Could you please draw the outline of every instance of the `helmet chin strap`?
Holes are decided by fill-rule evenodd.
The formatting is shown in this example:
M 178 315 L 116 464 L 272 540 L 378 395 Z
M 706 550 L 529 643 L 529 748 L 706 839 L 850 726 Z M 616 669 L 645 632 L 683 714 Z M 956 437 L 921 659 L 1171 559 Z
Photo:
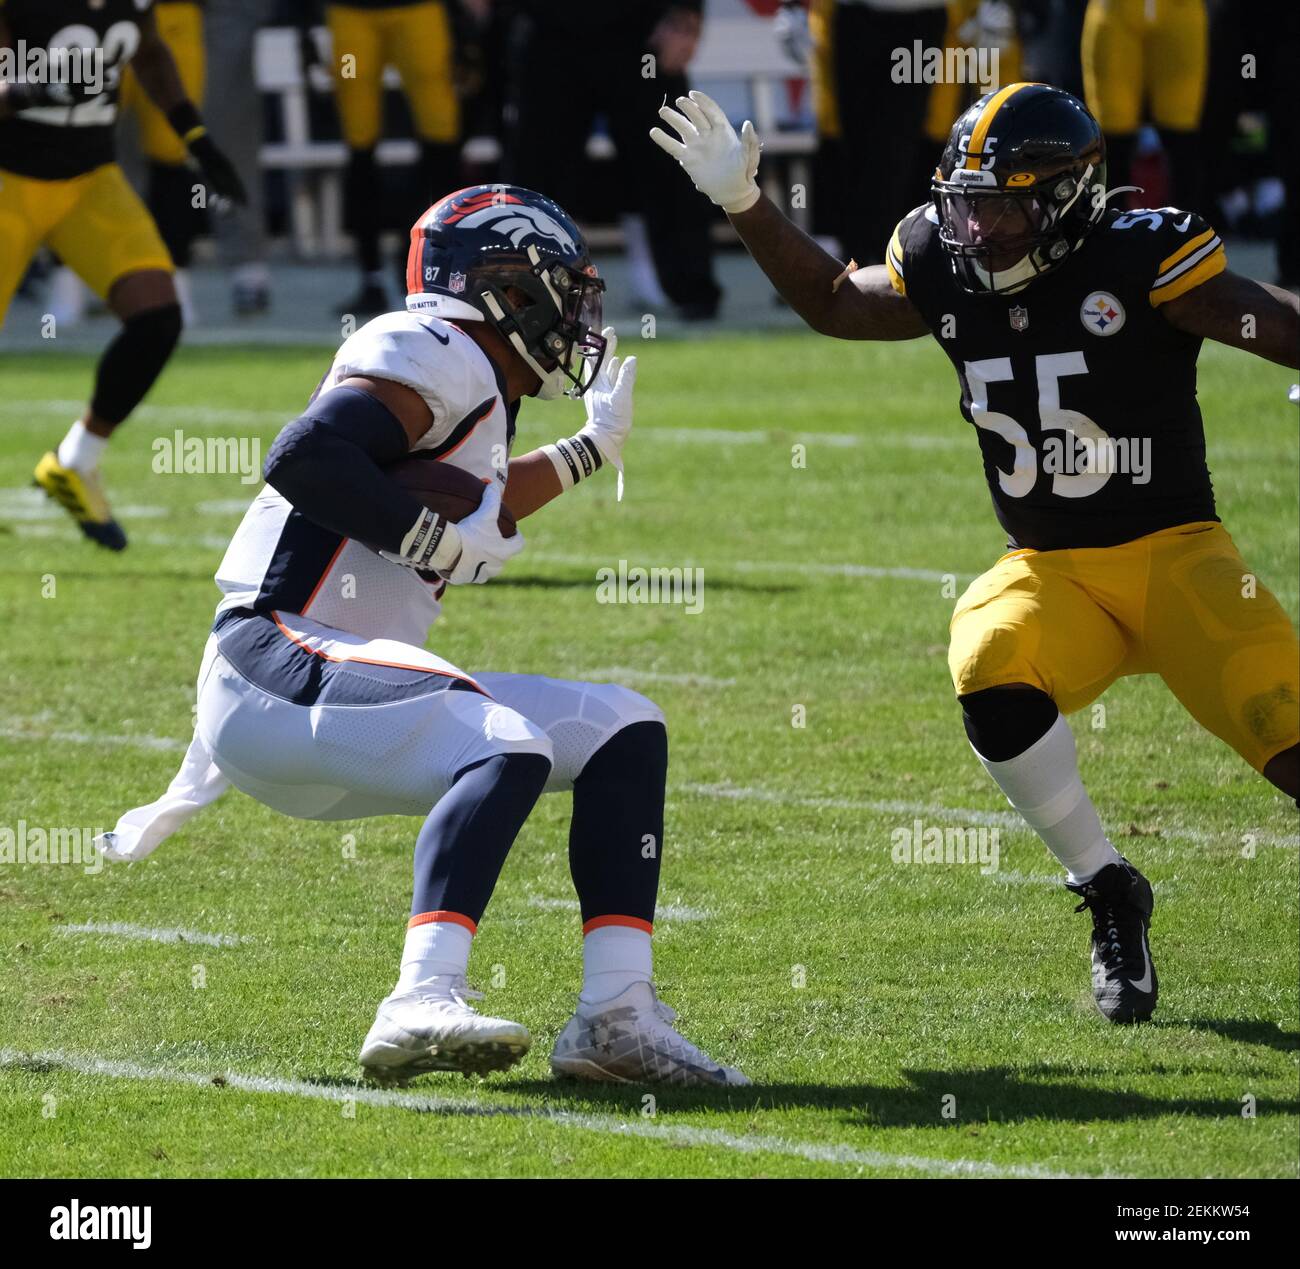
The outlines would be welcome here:
M 548 372 L 529 352 L 517 329 L 507 336 L 508 341 L 517 353 L 539 377 L 541 385 L 535 396 L 539 399 L 552 400 L 564 395 L 569 381 L 564 369 L 558 365 Z M 507 317 L 493 293 L 481 292 L 481 298 L 498 323 Z
M 976 261 L 971 262 L 972 269 L 979 281 L 989 290 L 998 294 L 1012 294 L 1022 289 L 1039 274 L 1027 255 L 1009 269 L 994 272 L 986 269 Z

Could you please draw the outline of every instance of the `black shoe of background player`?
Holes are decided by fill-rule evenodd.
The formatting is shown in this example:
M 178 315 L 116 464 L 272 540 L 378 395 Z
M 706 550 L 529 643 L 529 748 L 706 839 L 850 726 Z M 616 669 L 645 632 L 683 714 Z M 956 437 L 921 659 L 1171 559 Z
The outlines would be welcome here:
M 270 288 L 264 284 L 241 282 L 235 284 L 232 289 L 232 310 L 237 317 L 250 317 L 269 312 L 271 305 Z
M 353 316 L 358 319 L 368 320 L 393 310 L 383 286 L 377 282 L 367 282 L 353 298 L 339 307 L 338 312 L 339 317 Z
M 1148 936 L 1154 900 L 1151 885 L 1126 859 L 1106 866 L 1087 883 L 1066 885 L 1083 900 L 1074 911 L 1089 910 L 1092 916 L 1091 957 L 1093 992 L 1099 1011 L 1109 1022 L 1124 1024 L 1149 1020 L 1156 1006 L 1158 987 Z
M 677 316 L 682 322 L 709 322 L 717 319 L 720 307 L 720 301 L 716 299 L 687 302 L 676 306 Z

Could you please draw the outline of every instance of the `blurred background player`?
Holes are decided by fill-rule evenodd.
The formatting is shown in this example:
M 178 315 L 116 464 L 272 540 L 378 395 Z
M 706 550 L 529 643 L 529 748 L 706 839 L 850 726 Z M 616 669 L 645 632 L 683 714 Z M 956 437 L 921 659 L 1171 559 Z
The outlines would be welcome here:
M 271 277 L 268 263 L 264 183 L 258 162 L 264 131 L 262 100 L 249 76 L 255 66 L 257 30 L 270 20 L 274 0 L 206 0 L 205 31 L 210 81 L 221 90 L 210 94 L 204 110 L 248 192 L 247 205 L 228 208 L 226 214 L 210 219 L 209 226 L 216 240 L 219 263 L 229 276 L 231 308 L 238 318 L 266 312 L 271 304 Z
M 114 134 L 122 74 L 131 63 L 141 86 L 164 115 L 215 195 L 242 200 L 245 194 L 237 175 L 210 137 L 159 32 L 149 0 L 0 0 L 0 47 L 74 47 L 90 51 L 86 64 L 103 64 L 103 79 L 40 83 L 0 83 L 0 318 L 39 245 L 46 242 L 108 305 L 123 325 L 100 358 L 91 402 L 57 449 L 43 456 L 35 471 L 36 482 L 70 512 L 88 538 L 115 551 L 126 546 L 126 536 L 111 514 L 99 477 L 99 462 L 111 434 L 147 393 L 176 346 L 183 325 L 169 254 L 150 215 L 115 162 Z
M 204 210 L 194 206 L 193 173 L 189 167 L 187 148 L 129 66 L 122 76 L 121 106 L 135 116 L 140 146 L 147 167 L 145 201 L 174 263 L 173 279 L 185 324 L 193 325 L 194 313 L 188 272 L 194 239 L 203 228 Z M 159 0 L 153 7 L 159 35 L 170 53 L 186 96 L 200 108 L 204 106 L 206 67 L 203 2 L 199 0 Z
M 383 134 L 383 74 L 389 65 L 398 71 L 419 146 L 418 168 L 419 206 L 428 206 L 460 185 L 461 112 L 454 80 L 452 23 L 447 6 L 458 0 L 349 0 L 345 3 L 326 3 L 325 13 L 332 43 L 332 71 L 335 97 L 348 156 L 345 184 L 345 218 L 353 235 L 362 281 L 357 295 L 340 307 L 340 313 L 368 317 L 388 310 L 388 273 L 383 267 L 380 240 L 385 220 L 375 150 Z M 413 207 L 402 219 L 409 223 L 418 209 Z
M 1203 212 L 1203 145 L 1198 134 L 1205 99 L 1208 60 L 1206 0 L 1089 0 L 1084 20 L 1081 50 L 1086 103 L 1103 128 L 1112 189 L 1131 184 L 1138 128 L 1150 118 L 1158 130 L 1169 173 L 1169 204 Z
M 933 159 L 923 131 L 933 86 L 914 75 L 900 81 L 894 77 L 896 49 L 912 51 L 917 40 L 925 48 L 942 48 L 949 18 L 946 5 L 935 0 L 838 0 L 827 16 L 830 54 L 829 74 L 833 78 L 841 163 L 839 195 L 843 208 L 838 235 L 844 252 L 859 263 L 878 262 L 894 224 L 910 207 L 919 171 Z
M 641 120 L 663 100 L 688 91 L 687 71 L 701 35 L 703 0 L 621 0 L 617 3 L 589 4 L 582 0 L 514 0 L 507 75 L 509 98 L 506 121 L 504 170 L 509 179 L 528 186 L 553 188 L 560 203 L 581 204 L 582 156 L 596 116 L 602 117 L 617 153 L 616 183 L 624 210 L 641 216 L 659 285 L 685 320 L 710 320 L 717 315 L 722 291 L 714 278 L 709 209 L 683 197 L 670 162 L 647 141 Z M 569 67 L 579 32 L 582 51 L 579 66 L 557 78 L 557 67 Z

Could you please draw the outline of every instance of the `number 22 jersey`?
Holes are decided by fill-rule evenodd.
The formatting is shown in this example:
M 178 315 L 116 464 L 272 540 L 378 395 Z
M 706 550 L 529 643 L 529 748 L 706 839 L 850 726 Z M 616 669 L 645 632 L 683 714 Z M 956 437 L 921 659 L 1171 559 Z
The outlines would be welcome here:
M 101 91 L 69 105 L 46 104 L 30 107 L 0 122 L 0 168 L 22 176 L 50 180 L 69 180 L 115 160 L 114 139 L 121 75 L 141 43 L 141 23 L 152 8 L 152 0 L 0 0 L 0 12 L 15 46 L 14 57 L 27 76 L 54 50 L 56 57 L 49 64 L 52 71 L 58 67 L 57 50 L 81 50 L 80 55 L 68 61 L 68 68 Z
M 1196 362 L 1202 340 L 1174 328 L 1159 308 L 1227 267 L 1221 238 L 1195 213 L 1170 209 L 1108 212 L 1065 264 L 1012 295 L 972 295 L 961 288 L 941 242 L 935 209 L 927 203 L 901 220 L 889 245 L 886 263 L 894 289 L 911 300 L 952 362 L 961 383 L 961 413 L 976 429 L 996 514 L 1012 546 L 1046 550 L 1115 545 L 1181 523 L 1217 520 L 1196 390 Z

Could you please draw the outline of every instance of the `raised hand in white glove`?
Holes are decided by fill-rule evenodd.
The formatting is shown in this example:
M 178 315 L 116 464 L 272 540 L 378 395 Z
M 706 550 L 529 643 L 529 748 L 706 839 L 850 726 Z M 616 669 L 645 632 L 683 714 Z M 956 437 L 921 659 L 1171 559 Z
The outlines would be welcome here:
M 659 116 L 679 134 L 680 140 L 655 127 L 649 135 L 663 150 L 678 161 L 700 191 L 728 213 L 739 213 L 751 208 L 761 195 L 756 180 L 761 144 L 751 123 L 747 119 L 738 135 L 722 110 L 712 98 L 694 89 L 688 96 L 676 99 L 677 111 L 666 105 L 659 110 Z
M 614 466 L 618 473 L 617 500 L 621 501 L 624 487 L 622 451 L 633 424 L 633 393 L 637 368 L 635 355 L 620 360 L 616 357 L 617 337 L 613 327 L 605 327 L 601 333 L 606 343 L 605 357 L 592 385 L 583 395 L 588 420 L 577 436 L 594 444 L 604 461 Z

